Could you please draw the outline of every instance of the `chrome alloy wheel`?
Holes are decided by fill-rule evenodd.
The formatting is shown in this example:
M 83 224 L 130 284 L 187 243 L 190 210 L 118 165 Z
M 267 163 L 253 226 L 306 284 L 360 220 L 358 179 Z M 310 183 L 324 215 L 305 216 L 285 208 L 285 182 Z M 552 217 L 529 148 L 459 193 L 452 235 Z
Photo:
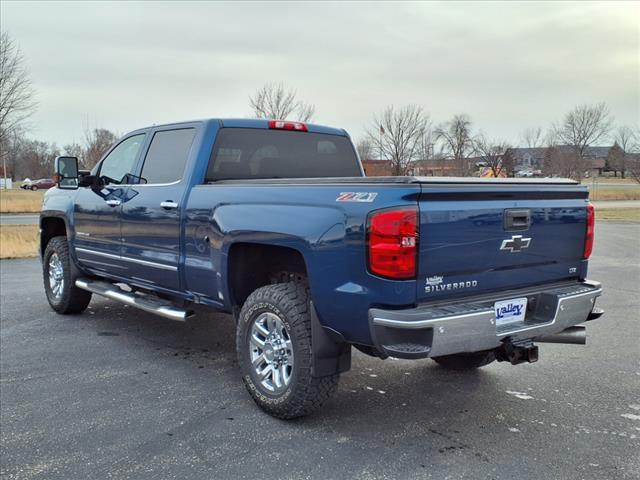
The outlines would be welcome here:
M 53 253 L 49 259 L 48 267 L 49 283 L 51 291 L 56 299 L 60 298 L 62 294 L 64 287 L 64 278 L 63 265 L 57 253 Z
M 253 322 L 250 333 L 250 358 L 255 379 L 268 391 L 275 394 L 283 392 L 290 383 L 293 371 L 294 359 L 292 344 L 289 334 L 282 320 L 274 313 L 266 312 L 259 315 Z

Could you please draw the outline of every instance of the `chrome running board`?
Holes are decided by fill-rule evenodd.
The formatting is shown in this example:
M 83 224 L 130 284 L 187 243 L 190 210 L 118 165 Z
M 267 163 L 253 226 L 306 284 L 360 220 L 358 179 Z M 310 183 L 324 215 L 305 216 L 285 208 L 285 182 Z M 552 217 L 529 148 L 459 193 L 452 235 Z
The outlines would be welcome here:
M 173 320 L 180 321 L 184 321 L 188 318 L 193 315 L 193 311 L 179 308 L 169 302 L 150 295 L 146 296 L 124 291 L 116 285 L 108 282 L 88 279 L 79 279 L 74 283 L 77 287 L 105 297 L 139 309 L 151 313 Z

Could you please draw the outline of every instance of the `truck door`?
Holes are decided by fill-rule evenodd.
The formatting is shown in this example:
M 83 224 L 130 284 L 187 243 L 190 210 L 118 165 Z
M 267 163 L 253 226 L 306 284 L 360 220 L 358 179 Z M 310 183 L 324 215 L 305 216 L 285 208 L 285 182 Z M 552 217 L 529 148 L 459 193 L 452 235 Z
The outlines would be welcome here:
M 123 203 L 121 215 L 122 258 L 129 266 L 128 276 L 133 279 L 147 283 L 156 288 L 178 291 L 180 286 L 181 218 L 183 207 L 182 202 L 186 191 L 185 168 L 196 132 L 196 127 L 172 127 L 155 130 L 143 161 L 140 175 L 144 183 L 131 186 L 127 194 L 127 201 Z
M 87 267 L 115 274 L 122 275 L 126 268 L 121 259 L 121 236 L 120 215 L 122 207 L 126 200 L 127 186 L 121 184 L 126 175 L 133 171 L 141 153 L 146 134 L 142 133 L 130 136 L 124 139 L 110 151 L 99 165 L 97 174 L 114 180 L 103 187 L 87 188 L 79 188 L 74 207 L 74 245 L 78 261 Z

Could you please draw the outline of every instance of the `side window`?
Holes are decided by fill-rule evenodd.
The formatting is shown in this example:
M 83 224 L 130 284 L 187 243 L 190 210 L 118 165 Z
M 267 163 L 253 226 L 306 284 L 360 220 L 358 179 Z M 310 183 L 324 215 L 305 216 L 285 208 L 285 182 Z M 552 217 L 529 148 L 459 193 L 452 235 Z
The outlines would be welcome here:
M 145 159 L 141 175 L 146 180 L 148 184 L 155 184 L 170 183 L 179 180 L 183 177 L 185 165 L 197 130 L 193 128 L 184 129 L 161 131 L 155 133 Z
M 128 138 L 123 141 L 111 151 L 101 164 L 99 175 L 107 177 L 121 183 L 125 175 L 131 173 L 137 159 L 144 140 L 145 134 L 139 134 Z

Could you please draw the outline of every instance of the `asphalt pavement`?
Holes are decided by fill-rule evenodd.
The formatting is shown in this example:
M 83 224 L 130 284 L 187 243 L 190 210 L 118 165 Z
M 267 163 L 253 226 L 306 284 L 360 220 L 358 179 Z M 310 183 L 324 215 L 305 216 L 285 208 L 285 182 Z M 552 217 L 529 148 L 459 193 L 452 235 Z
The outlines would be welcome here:
M 37 225 L 39 222 L 39 214 L 2 214 L 0 217 L 0 225 Z
M 235 359 L 234 322 L 228 315 L 202 313 L 186 324 L 176 323 L 95 297 L 88 311 L 78 316 L 59 316 L 50 310 L 43 295 L 38 260 L 0 261 L 1 314 L 0 319 L 0 477 L 8 479 L 306 479 L 401 479 L 410 478 L 457 479 L 640 479 L 640 225 L 598 224 L 596 245 L 589 276 L 602 282 L 607 292 L 597 303 L 608 312 L 599 320 L 588 324 L 588 346 L 540 344 L 540 362 L 516 366 L 500 363 L 467 374 L 444 371 L 431 361 L 377 360 L 355 352 L 351 371 L 343 375 L 336 395 L 314 416 L 290 422 L 276 420 L 259 411 L 243 388 Z

